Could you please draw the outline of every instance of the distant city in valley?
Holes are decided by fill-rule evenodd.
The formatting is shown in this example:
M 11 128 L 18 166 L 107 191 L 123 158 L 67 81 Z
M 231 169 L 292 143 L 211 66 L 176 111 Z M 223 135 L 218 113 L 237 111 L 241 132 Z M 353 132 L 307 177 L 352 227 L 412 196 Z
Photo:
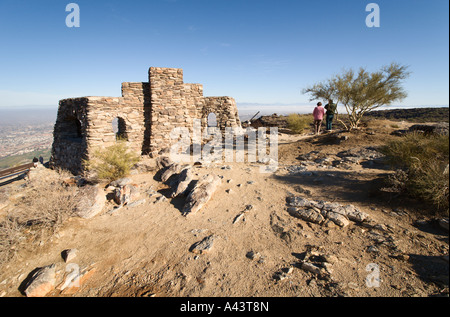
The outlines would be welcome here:
M 50 150 L 53 140 L 53 128 L 56 118 L 57 109 L 53 108 L 0 108 L 0 169 L 29 162 L 36 155 L 42 155 L 47 161 L 49 158 Z

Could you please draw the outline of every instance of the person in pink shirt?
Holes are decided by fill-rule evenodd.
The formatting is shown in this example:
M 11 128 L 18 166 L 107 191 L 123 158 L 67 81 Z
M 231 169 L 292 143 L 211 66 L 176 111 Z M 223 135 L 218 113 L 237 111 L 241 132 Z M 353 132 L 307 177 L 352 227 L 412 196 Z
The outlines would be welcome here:
M 316 135 L 320 134 L 320 131 L 324 115 L 325 115 L 325 110 L 322 106 L 322 102 L 318 102 L 316 107 L 315 107 L 313 112 L 314 120 L 314 127 L 315 133 Z

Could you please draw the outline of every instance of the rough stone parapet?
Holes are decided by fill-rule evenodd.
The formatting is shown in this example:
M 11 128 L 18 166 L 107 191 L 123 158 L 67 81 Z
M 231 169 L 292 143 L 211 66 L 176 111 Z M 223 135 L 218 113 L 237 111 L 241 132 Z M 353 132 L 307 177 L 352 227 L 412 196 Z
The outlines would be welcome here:
M 170 132 L 175 128 L 179 127 L 188 128 L 192 133 L 195 119 L 201 120 L 203 129 L 208 126 L 208 115 L 212 113 L 216 114 L 217 123 L 220 128 L 241 126 L 235 100 L 230 97 L 203 97 L 203 85 L 199 84 L 183 83 L 183 69 L 172 68 L 150 67 L 149 72 L 149 82 L 122 82 L 122 97 L 106 97 L 93 96 L 60 100 L 57 119 L 54 130 L 54 140 L 52 149 L 51 166 L 67 169 L 76 174 L 83 173 L 83 159 L 89 158 L 90 151 L 94 148 L 103 148 L 115 144 L 118 138 L 125 139 L 130 149 L 142 155 L 153 153 L 170 146 L 175 141 L 171 139 Z M 116 132 L 113 125 L 115 121 Z

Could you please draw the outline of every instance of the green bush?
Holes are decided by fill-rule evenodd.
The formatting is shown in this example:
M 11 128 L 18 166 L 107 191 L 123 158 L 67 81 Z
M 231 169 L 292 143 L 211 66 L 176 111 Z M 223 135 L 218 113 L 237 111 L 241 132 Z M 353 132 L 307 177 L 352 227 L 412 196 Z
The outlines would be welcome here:
M 139 161 L 140 157 L 136 154 L 129 151 L 127 145 L 126 141 L 120 140 L 115 144 L 103 149 L 98 149 L 94 151 L 89 159 L 84 161 L 85 166 L 89 172 L 93 172 L 99 180 L 112 181 L 119 179 L 128 175 L 132 167 Z
M 299 133 L 303 133 L 305 129 L 309 129 L 314 120 L 312 115 L 311 115 L 290 114 L 287 118 L 287 128 L 288 128 L 294 132 Z
M 445 211 L 448 215 L 449 203 L 449 137 L 440 135 L 426 135 L 418 133 L 410 133 L 399 140 L 393 141 L 384 146 L 381 150 L 387 157 L 392 166 L 394 166 L 406 172 L 407 177 L 402 180 L 404 184 L 403 188 L 408 194 L 427 202 L 431 203 L 441 211 Z

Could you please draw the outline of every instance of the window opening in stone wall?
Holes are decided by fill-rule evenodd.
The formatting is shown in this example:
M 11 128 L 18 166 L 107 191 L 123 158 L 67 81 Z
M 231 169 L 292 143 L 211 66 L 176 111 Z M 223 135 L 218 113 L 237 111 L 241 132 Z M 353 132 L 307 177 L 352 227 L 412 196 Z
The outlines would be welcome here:
M 207 127 L 217 127 L 217 118 L 215 113 L 211 113 L 208 115 L 207 122 Z
M 126 129 L 126 123 L 124 119 L 120 117 L 118 117 L 114 119 L 112 123 L 113 131 L 114 132 L 116 141 L 123 140 L 128 141 L 128 139 Z

